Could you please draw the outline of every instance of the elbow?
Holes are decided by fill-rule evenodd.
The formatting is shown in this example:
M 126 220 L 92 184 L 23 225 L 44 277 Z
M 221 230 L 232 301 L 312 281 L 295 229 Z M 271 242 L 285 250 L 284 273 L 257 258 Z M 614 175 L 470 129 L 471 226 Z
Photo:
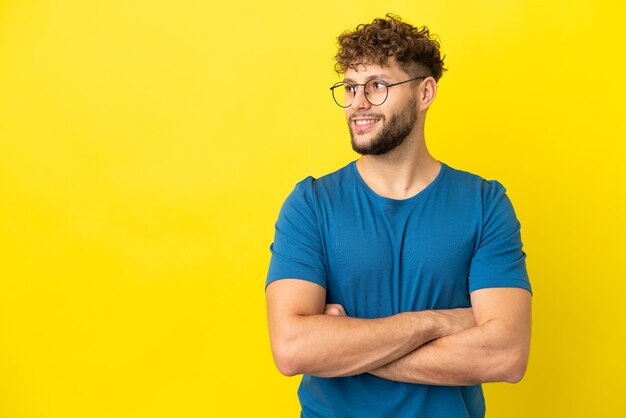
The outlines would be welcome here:
M 507 364 L 502 377 L 501 381 L 514 384 L 515 383 L 519 383 L 523 378 L 526 372 L 528 360 L 528 350 L 524 349 L 516 350 L 508 355 Z
M 289 376 L 294 376 L 303 373 L 301 365 L 296 353 L 297 351 L 292 346 L 294 345 L 283 342 L 272 344 L 272 351 L 275 364 L 282 375 Z
M 305 355 L 306 351 L 296 344 L 283 342 L 272 345 L 272 351 L 275 364 L 280 373 L 288 377 L 304 374 L 309 374 L 321 377 L 339 377 L 349 375 L 340 370 L 327 370 L 314 366 L 325 361 L 316 361 L 309 355 Z
M 290 377 L 302 374 L 296 364 L 292 362 L 281 359 L 275 359 L 275 363 L 280 373 L 285 376 Z

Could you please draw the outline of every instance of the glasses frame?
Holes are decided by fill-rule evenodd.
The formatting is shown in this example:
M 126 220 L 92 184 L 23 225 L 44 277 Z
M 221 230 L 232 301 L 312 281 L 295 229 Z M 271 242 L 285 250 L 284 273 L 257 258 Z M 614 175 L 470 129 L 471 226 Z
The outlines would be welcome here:
M 339 106 L 343 108 L 349 108 L 353 103 L 354 99 L 347 105 L 341 105 L 337 100 L 334 93 L 336 88 L 346 85 L 356 88 L 354 97 L 355 97 L 358 92 L 358 86 L 363 86 L 365 99 L 373 106 L 379 106 L 383 104 L 388 99 L 389 88 L 395 86 L 421 79 L 424 79 L 430 76 L 419 76 L 417 77 L 391 84 L 379 79 L 373 79 L 369 80 L 365 83 L 356 83 L 340 82 L 336 83 L 330 88 L 333 98 L 334 102 Z M 381 103 L 375 104 L 371 102 L 368 98 L 368 94 L 364 87 L 370 82 L 377 82 L 383 84 L 387 87 L 385 97 Z

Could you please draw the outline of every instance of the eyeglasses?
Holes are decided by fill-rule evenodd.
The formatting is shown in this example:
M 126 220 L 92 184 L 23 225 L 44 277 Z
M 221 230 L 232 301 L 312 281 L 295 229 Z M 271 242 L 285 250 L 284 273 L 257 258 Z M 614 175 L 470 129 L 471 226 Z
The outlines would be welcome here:
M 408 80 L 390 84 L 378 79 L 372 79 L 363 84 L 355 84 L 344 82 L 338 82 L 330 88 L 334 100 L 339 107 L 346 108 L 351 106 L 357 93 L 358 86 L 364 86 L 364 96 L 369 103 L 374 106 L 380 106 L 385 102 L 388 96 L 388 88 L 420 79 L 426 78 L 428 76 L 419 76 Z

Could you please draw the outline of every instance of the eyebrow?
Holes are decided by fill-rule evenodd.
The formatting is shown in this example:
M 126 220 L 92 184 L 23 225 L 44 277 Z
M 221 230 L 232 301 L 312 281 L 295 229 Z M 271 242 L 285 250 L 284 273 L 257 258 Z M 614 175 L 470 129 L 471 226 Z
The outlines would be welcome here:
M 385 79 L 390 80 L 392 77 L 388 75 L 384 74 L 375 74 L 368 76 L 365 82 L 369 81 L 373 79 Z M 346 82 L 356 84 L 356 82 L 352 79 L 348 78 L 344 78 L 343 82 Z

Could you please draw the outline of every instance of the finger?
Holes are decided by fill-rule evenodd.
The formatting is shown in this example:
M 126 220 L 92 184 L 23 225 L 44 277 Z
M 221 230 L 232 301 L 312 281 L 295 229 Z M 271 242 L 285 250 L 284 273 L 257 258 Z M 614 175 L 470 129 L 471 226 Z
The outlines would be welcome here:
M 338 308 L 334 307 L 328 307 L 324 312 L 324 314 L 335 316 L 342 316 L 341 313 L 341 312 Z

